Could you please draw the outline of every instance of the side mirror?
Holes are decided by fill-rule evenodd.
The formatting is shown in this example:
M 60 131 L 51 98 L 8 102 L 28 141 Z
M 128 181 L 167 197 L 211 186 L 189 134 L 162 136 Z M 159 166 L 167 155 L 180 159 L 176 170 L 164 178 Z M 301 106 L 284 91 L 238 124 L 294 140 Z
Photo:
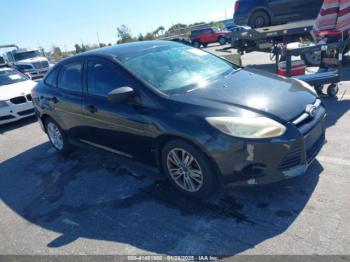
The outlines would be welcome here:
M 107 98 L 109 102 L 114 103 L 121 103 L 131 101 L 131 99 L 135 96 L 135 92 L 133 88 L 129 87 L 125 86 L 127 87 L 123 87 L 117 88 L 113 90 L 108 94 Z

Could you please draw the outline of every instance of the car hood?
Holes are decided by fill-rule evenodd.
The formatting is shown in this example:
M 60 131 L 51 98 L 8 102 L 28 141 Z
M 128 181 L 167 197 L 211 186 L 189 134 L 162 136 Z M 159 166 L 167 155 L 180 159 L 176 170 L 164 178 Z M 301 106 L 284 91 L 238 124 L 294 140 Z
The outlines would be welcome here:
M 29 80 L 21 82 L 0 86 L 0 100 L 8 100 L 14 97 L 26 95 L 31 93 L 31 90 L 37 83 L 33 81 Z
M 302 82 L 292 79 L 283 78 L 270 73 L 263 72 L 259 70 L 249 69 L 241 69 L 220 80 L 216 81 L 205 87 L 194 89 L 184 94 L 172 96 L 172 99 L 181 102 L 195 104 L 206 107 L 210 107 L 218 109 L 226 108 L 230 107 L 231 112 L 233 107 L 250 110 L 260 114 L 276 117 L 283 121 L 289 121 L 294 119 L 305 111 L 307 105 L 314 103 L 316 99 L 316 95 L 312 90 L 305 87 Z

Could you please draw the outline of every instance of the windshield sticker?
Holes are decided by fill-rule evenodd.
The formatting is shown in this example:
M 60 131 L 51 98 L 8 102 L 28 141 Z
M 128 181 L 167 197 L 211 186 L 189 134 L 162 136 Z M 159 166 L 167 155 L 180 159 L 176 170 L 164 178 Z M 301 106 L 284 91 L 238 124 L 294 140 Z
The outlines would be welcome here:
M 22 78 L 18 75 L 16 74 L 14 75 L 9 75 L 9 78 L 12 80 L 17 80 Z
M 207 55 L 207 53 L 203 51 L 198 49 L 192 48 L 193 49 L 188 49 L 189 52 L 195 55 L 199 56 L 203 56 Z

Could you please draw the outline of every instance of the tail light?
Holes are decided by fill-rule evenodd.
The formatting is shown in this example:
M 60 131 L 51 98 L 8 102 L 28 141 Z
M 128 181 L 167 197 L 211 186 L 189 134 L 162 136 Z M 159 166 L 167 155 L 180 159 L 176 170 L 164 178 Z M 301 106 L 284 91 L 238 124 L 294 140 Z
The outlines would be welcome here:
M 234 7 L 234 11 L 236 12 L 239 8 L 240 7 L 240 3 L 237 1 L 236 0 Z
M 35 88 L 32 88 L 31 91 L 31 95 L 33 99 L 36 95 L 36 93 Z

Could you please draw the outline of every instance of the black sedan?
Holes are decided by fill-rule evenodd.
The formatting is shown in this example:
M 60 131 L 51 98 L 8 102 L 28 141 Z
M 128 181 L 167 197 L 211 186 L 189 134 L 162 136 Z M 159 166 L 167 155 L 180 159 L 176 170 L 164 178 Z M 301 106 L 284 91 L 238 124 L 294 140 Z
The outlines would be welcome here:
M 87 145 L 112 152 L 123 156 L 158 166 L 161 170 L 179 190 L 191 196 L 202 197 L 209 195 L 226 184 L 249 185 L 268 183 L 301 175 L 315 158 L 325 141 L 325 108 L 307 83 L 279 77 L 259 71 L 245 69 L 201 50 L 173 42 L 161 41 L 150 41 L 113 46 L 84 53 L 59 62 L 33 90 L 32 95 L 38 117 L 54 148 L 63 153 L 67 153 L 73 145 Z

